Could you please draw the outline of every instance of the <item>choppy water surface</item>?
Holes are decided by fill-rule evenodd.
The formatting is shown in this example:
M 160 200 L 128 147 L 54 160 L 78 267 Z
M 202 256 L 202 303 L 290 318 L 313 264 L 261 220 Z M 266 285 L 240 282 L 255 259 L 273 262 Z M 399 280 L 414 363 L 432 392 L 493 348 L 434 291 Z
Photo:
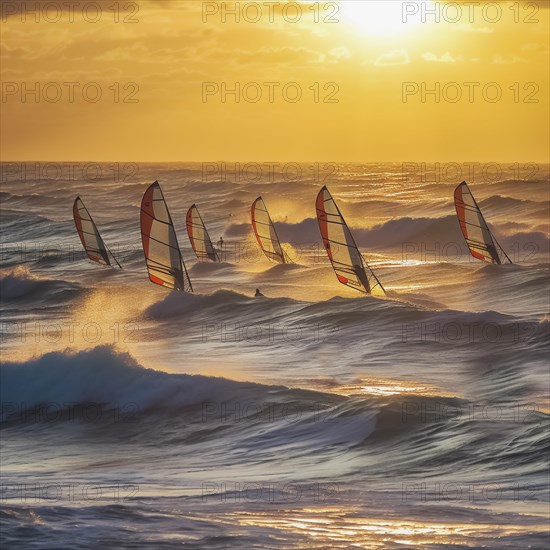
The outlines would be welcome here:
M 470 182 L 473 192 L 513 265 L 487 266 L 469 257 L 455 218 L 452 196 L 456 182 L 441 181 L 395 165 L 341 165 L 328 181 L 322 181 L 325 171 L 302 165 L 300 179 L 277 171 L 255 182 L 249 172 L 205 170 L 198 164 L 150 165 L 124 166 L 115 183 L 111 166 L 101 165 L 101 177 L 69 177 L 4 169 L 2 191 L 2 534 L 6 548 L 78 547 L 83 548 L 398 548 L 545 548 L 547 527 L 548 375 L 548 167 L 521 181 L 512 168 L 497 179 Z M 143 192 L 157 178 L 164 189 L 196 294 L 171 293 L 148 282 L 141 249 L 139 206 Z M 366 258 L 388 290 L 387 300 L 361 296 L 339 284 L 321 247 L 313 202 L 322 184 L 328 185 Z M 77 194 L 83 198 L 105 239 L 125 269 L 99 268 L 84 258 L 72 219 L 72 202 Z M 261 257 L 249 226 L 249 206 L 261 193 L 294 265 L 274 266 Z M 221 264 L 196 263 L 185 230 L 185 212 L 196 202 L 214 241 L 224 235 Z M 257 287 L 267 296 L 253 299 Z

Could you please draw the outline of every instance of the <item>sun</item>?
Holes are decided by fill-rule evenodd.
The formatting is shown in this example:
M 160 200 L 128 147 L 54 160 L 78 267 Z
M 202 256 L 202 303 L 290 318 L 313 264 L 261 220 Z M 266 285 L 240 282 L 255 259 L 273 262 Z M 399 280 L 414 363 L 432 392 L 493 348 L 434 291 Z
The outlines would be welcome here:
M 418 24 L 421 19 L 421 14 L 426 5 L 431 3 L 431 0 L 339 0 L 339 19 L 353 26 L 363 34 L 377 36 L 391 35 L 406 32 Z

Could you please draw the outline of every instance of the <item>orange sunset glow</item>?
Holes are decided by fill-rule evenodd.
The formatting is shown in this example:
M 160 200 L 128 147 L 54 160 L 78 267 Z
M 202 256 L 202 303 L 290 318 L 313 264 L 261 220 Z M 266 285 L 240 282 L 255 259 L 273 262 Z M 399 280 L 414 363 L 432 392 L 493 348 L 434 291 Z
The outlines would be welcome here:
M 0 0 L 0 549 L 119 550 L 349 550 L 547 549 L 548 545 L 548 468 L 550 321 L 550 0 Z
M 146 0 L 117 13 L 104 1 L 101 16 L 91 9 L 89 14 L 50 11 L 13 13 L 3 5 L 1 72 L 3 83 L 1 137 L 4 160 L 140 160 L 151 161 L 254 160 L 413 161 L 457 160 L 548 161 L 549 142 L 547 127 L 538 123 L 548 118 L 548 46 L 549 12 L 547 2 L 539 2 L 537 11 L 502 1 L 500 11 L 479 1 L 477 7 L 452 2 L 460 11 L 441 2 L 365 1 L 313 2 L 278 2 L 258 8 L 252 3 Z M 239 86 L 246 96 L 227 93 Z M 39 97 L 28 91 L 38 89 Z

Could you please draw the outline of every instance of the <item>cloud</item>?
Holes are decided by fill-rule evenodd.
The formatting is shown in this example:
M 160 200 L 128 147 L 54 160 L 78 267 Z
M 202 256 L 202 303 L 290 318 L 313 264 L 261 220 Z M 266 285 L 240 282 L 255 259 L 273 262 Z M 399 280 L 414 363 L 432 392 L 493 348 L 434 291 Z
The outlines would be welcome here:
M 303 65 L 318 63 L 325 61 L 325 55 L 320 52 L 301 47 L 285 47 L 281 48 L 264 48 L 254 51 L 214 49 L 205 56 L 210 60 L 215 61 L 222 61 L 228 63 L 266 65 L 282 64 Z
M 522 46 L 521 51 L 531 53 L 529 52 L 546 54 L 549 52 L 550 48 L 548 44 L 538 43 L 527 43 Z
M 494 64 L 505 65 L 519 63 L 523 63 L 527 62 L 527 60 L 518 56 L 504 57 L 498 54 L 493 57 L 493 62 Z
M 391 66 L 409 64 L 410 62 L 410 57 L 407 51 L 403 49 L 398 49 L 391 52 L 381 55 L 375 60 L 374 65 L 377 66 Z
M 334 48 L 329 51 L 329 55 L 338 59 L 348 59 L 352 57 L 352 53 L 351 52 L 348 48 L 344 46 L 339 46 L 341 47 Z
M 451 63 L 455 63 L 462 60 L 462 57 L 455 58 L 448 52 L 440 56 L 437 55 L 430 52 L 426 52 L 421 56 L 423 60 L 428 62 Z

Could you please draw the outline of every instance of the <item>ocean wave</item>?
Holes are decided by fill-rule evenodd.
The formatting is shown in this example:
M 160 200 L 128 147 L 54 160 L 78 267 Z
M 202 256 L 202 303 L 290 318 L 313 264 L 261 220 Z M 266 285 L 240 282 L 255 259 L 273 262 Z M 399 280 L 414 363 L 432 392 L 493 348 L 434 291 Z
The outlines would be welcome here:
M 470 289 L 455 283 L 464 292 L 469 294 L 477 311 L 464 311 L 447 307 L 420 292 L 390 292 L 386 300 L 363 295 L 351 298 L 334 297 L 324 301 L 307 302 L 288 298 L 255 298 L 227 290 L 218 291 L 211 295 L 186 294 L 173 292 L 146 308 L 143 313 L 143 318 L 162 323 L 163 336 L 174 339 L 174 345 L 197 346 L 196 339 L 209 339 L 213 348 L 231 348 L 230 340 L 224 344 L 222 336 L 226 330 L 241 343 L 234 348 L 238 353 L 271 351 L 292 361 L 295 354 L 304 354 L 304 367 L 311 364 L 309 357 L 317 357 L 322 347 L 343 340 L 349 344 L 363 342 L 362 350 L 366 354 L 377 352 L 381 361 L 395 353 L 409 342 L 426 345 L 436 337 L 432 334 L 437 326 L 439 346 L 455 354 L 458 350 L 468 354 L 474 340 L 480 353 L 486 349 L 493 349 L 499 341 L 503 350 L 513 351 L 520 344 L 526 352 L 526 360 L 546 346 L 548 341 L 536 320 L 494 310 L 486 285 L 475 285 Z M 480 277 L 486 277 L 489 288 L 497 296 L 511 286 L 509 293 L 514 296 L 511 281 L 494 281 L 495 277 L 480 271 Z M 264 344 L 270 331 L 275 334 L 272 345 L 260 351 L 257 346 Z M 540 274 L 539 289 L 545 289 L 544 277 Z M 534 307 L 528 302 L 524 299 L 518 307 Z M 360 356 L 345 360 L 361 363 Z M 540 301 L 538 289 L 533 299 Z
M 17 242 L 26 241 L 31 243 L 44 240 L 50 238 L 57 240 L 73 235 L 74 228 L 74 224 L 69 225 L 66 221 L 57 220 L 45 216 L 41 214 L 35 214 L 26 210 L 21 212 L 8 209 L 2 208 L 2 229 L 5 236 L 9 235 L 10 242 Z
M 189 273 L 194 275 L 201 276 L 220 273 L 221 272 L 226 272 L 235 269 L 235 265 L 227 262 L 222 262 L 198 261 L 188 269 Z
M 341 443 L 358 445 L 377 430 L 382 438 L 388 429 L 386 415 L 377 421 L 376 416 L 388 399 L 370 396 L 362 397 L 347 397 L 334 386 L 331 392 L 324 392 L 265 385 L 197 375 L 173 374 L 142 367 L 130 354 L 117 351 L 110 346 L 100 346 L 90 350 L 77 352 L 71 351 L 49 353 L 22 363 L 5 363 L 0 367 L 2 414 L 2 420 L 12 422 L 29 418 L 28 412 L 44 406 L 61 405 L 67 410 L 91 404 L 100 405 L 107 410 L 126 404 L 131 415 L 140 415 L 139 427 L 157 427 L 155 418 L 167 415 L 172 418 L 179 413 L 184 414 L 182 422 L 196 421 L 201 416 L 216 424 L 227 423 L 227 428 L 245 424 L 252 429 L 242 434 L 239 446 L 253 446 L 257 453 L 264 449 L 285 445 L 290 441 L 303 441 L 304 445 L 311 445 L 312 440 L 321 445 Z M 392 433 L 403 425 L 402 421 L 396 421 Z M 445 402 L 453 403 L 452 399 L 440 396 Z M 257 431 L 258 424 L 262 426 L 261 433 Z M 317 427 L 312 434 L 312 423 Z
M 20 206 L 28 208 L 29 207 L 54 207 L 59 205 L 60 199 L 59 197 L 41 194 L 36 192 L 22 195 L 6 192 L 0 192 L 0 201 L 4 204 L 10 204 L 8 205 L 18 207 Z
M 238 311 L 262 310 L 266 313 L 273 312 L 296 302 L 289 298 L 259 299 L 229 290 L 219 290 L 210 295 L 205 295 L 176 292 L 172 292 L 145 309 L 144 315 L 149 318 L 158 320 L 163 319 L 169 319 L 176 316 L 185 316 L 197 314 L 219 320 L 220 316 L 232 316 Z
M 80 285 L 60 279 L 52 279 L 39 277 L 31 273 L 27 267 L 20 266 L 12 270 L 4 271 L 0 273 L 0 298 L 7 303 L 32 302 L 34 306 L 43 303 L 51 303 L 55 304 L 76 297 L 82 290 Z
M 486 183 L 480 184 L 486 192 L 496 194 L 503 195 L 520 199 L 527 197 L 531 200 L 535 200 L 548 202 L 548 179 L 538 179 L 534 178 L 532 179 L 519 181 L 514 179 L 506 179 L 492 183 Z
M 483 210 L 491 208 L 492 209 L 501 209 L 501 210 L 513 208 L 521 208 L 523 209 L 529 206 L 534 206 L 539 208 L 541 203 L 525 199 L 519 199 L 507 196 L 499 195 L 494 195 L 480 201 L 479 200 L 479 205 Z
M 171 374 L 142 367 L 130 354 L 115 351 L 111 346 L 101 346 L 89 350 L 77 352 L 70 351 L 49 353 L 22 363 L 6 363 L 1 366 L 2 387 L 0 393 L 2 402 L 19 402 L 31 407 L 50 402 L 80 404 L 93 402 L 113 406 L 122 402 L 133 402 L 142 410 L 154 408 L 173 408 L 184 407 L 220 399 L 236 399 L 243 396 L 257 394 L 261 386 L 250 383 L 232 382 L 226 379 L 175 374 Z
M 278 264 L 274 265 L 263 272 L 259 273 L 257 276 L 258 279 L 268 279 L 273 276 L 280 277 L 292 275 L 294 273 L 301 273 L 305 266 L 295 263 L 286 263 L 284 264 Z M 283 247 L 288 254 L 291 255 L 288 250 L 287 247 Z
M 435 218 L 423 217 L 419 218 L 405 217 L 396 218 L 370 228 L 349 226 L 358 246 L 382 251 L 386 249 L 408 251 L 412 254 L 417 249 L 431 250 L 447 248 L 457 251 L 459 256 L 468 255 L 468 250 L 455 215 L 450 215 L 445 217 Z M 321 242 L 317 219 L 310 218 L 294 224 L 279 222 L 274 223 L 281 242 L 303 245 Z M 509 249 L 522 249 L 528 245 L 534 246 L 537 252 L 548 252 L 550 248 L 550 238 L 540 231 L 511 231 L 511 227 L 507 225 L 505 235 L 499 239 L 502 246 Z M 249 234 L 251 230 L 249 224 L 234 224 L 229 227 L 227 233 L 232 237 L 243 237 Z M 498 237 L 499 224 L 493 224 Z
M 116 409 L 132 418 L 132 425 L 124 424 L 125 438 L 131 441 L 133 433 L 142 436 L 145 429 L 156 442 L 160 437 L 164 444 L 200 443 L 212 438 L 219 439 L 219 427 L 238 435 L 239 454 L 244 446 L 254 448 L 258 460 L 265 449 L 263 460 L 270 461 L 274 457 L 266 450 L 287 445 L 289 440 L 302 440 L 304 447 L 342 443 L 354 444 L 373 430 L 376 407 L 373 403 L 357 401 L 353 404 L 344 396 L 307 390 L 265 385 L 197 375 L 173 374 L 142 367 L 130 354 L 118 352 L 108 345 L 77 352 L 70 351 L 49 353 L 22 363 L 5 363 L 0 367 L 2 420 L 13 426 L 33 420 L 45 409 L 58 410 L 54 421 L 64 421 L 71 417 L 62 411 L 81 411 L 91 404 L 103 411 Z M 179 433 L 159 429 L 159 421 L 181 426 Z M 312 425 L 317 425 L 317 433 L 308 435 Z M 328 421 L 320 422 L 320 414 Z M 107 438 L 113 434 L 102 433 Z
M 88 351 L 50 353 L 22 363 L 6 363 L 0 367 L 0 394 L 3 428 L 8 437 L 29 439 L 29 433 L 35 433 L 37 441 L 46 441 L 49 433 L 55 433 L 54 445 L 78 445 L 84 429 L 86 444 L 94 441 L 117 449 L 116 464 L 138 475 L 140 471 L 139 456 L 144 461 L 143 468 L 148 469 L 151 460 L 155 461 L 155 476 L 170 480 L 185 454 L 187 469 L 199 471 L 211 468 L 268 468 L 274 472 L 300 471 L 304 462 L 325 472 L 337 467 L 351 477 L 363 477 L 366 466 L 372 479 L 422 478 L 431 467 L 441 477 L 464 481 L 481 467 L 487 467 L 495 474 L 521 475 L 527 464 L 530 471 L 542 471 L 546 467 L 548 415 L 535 410 L 521 410 L 511 405 L 503 407 L 491 398 L 475 403 L 443 393 L 418 394 L 398 391 L 408 382 L 396 380 L 397 395 L 342 395 L 349 389 L 332 385 L 330 393 L 186 374 L 172 374 L 142 367 L 130 354 L 116 352 L 112 347 L 99 347 Z M 124 464 L 125 446 L 137 455 Z M 494 414 L 501 410 L 503 421 L 495 421 Z M 346 462 L 342 464 L 341 450 L 346 451 Z M 316 476 L 308 471 L 307 478 Z
M 131 355 L 103 346 L 86 351 L 49 353 L 23 363 L 6 363 L 0 367 L 2 419 L 11 429 L 37 421 L 41 408 L 49 407 L 48 422 L 53 425 L 80 417 L 52 413 L 54 405 L 75 412 L 93 404 L 95 409 L 108 410 L 118 409 L 121 416 L 104 421 L 113 427 L 88 433 L 88 437 L 120 442 L 120 430 L 124 430 L 125 440 L 129 445 L 137 437 L 142 448 L 201 444 L 201 462 L 240 463 L 245 453 L 253 452 L 256 464 L 278 462 L 279 451 L 285 449 L 286 461 L 298 460 L 304 452 L 312 452 L 330 461 L 335 446 L 344 446 L 358 459 L 370 458 L 370 475 L 410 473 L 417 468 L 424 469 L 427 463 L 437 465 L 439 474 L 456 472 L 457 465 L 470 466 L 489 464 L 494 468 L 512 469 L 545 462 L 547 414 L 536 411 L 525 413 L 520 422 L 499 423 L 475 411 L 467 400 L 442 394 L 429 395 L 402 394 L 383 396 L 345 396 L 331 393 L 264 385 L 196 375 L 172 374 L 142 367 Z M 218 451 L 222 438 L 225 451 L 222 458 Z M 488 401 L 492 413 L 497 408 Z

